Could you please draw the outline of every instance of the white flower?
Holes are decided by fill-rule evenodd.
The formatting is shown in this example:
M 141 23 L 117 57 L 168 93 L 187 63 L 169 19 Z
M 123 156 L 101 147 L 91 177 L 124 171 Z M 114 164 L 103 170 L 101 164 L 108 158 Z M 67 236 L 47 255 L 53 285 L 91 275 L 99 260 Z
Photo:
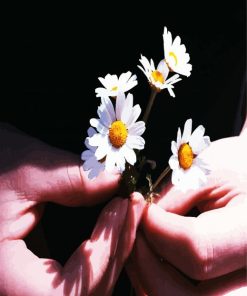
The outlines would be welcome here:
M 169 93 L 172 97 L 176 97 L 172 89 L 174 88 L 173 84 L 181 80 L 181 79 L 178 74 L 173 75 L 172 77 L 166 80 L 167 77 L 169 73 L 169 69 L 165 62 L 161 61 L 156 70 L 153 60 L 151 59 L 149 63 L 148 59 L 145 56 L 141 55 L 141 59 L 139 60 L 143 67 L 142 67 L 138 65 L 138 66 L 143 72 L 147 78 L 152 87 L 155 88 L 156 91 L 160 91 L 164 89 L 168 89 Z
M 202 161 L 198 155 L 206 148 L 210 145 L 210 139 L 208 136 L 204 136 L 205 128 L 201 125 L 196 128 L 192 134 L 192 121 L 193 120 L 189 119 L 185 122 L 184 129 L 182 137 L 180 128 L 178 129 L 177 138 L 177 142 L 172 141 L 171 145 L 171 149 L 173 154 L 170 158 L 169 161 L 170 168 L 172 169 L 172 183 L 176 186 L 182 191 L 186 191 L 189 189 L 196 189 L 203 185 L 206 181 L 206 176 L 209 172 L 207 165 Z
M 96 88 L 95 92 L 97 97 L 107 97 L 111 96 L 112 97 L 116 97 L 119 92 L 125 93 L 137 85 L 137 79 L 136 75 L 131 76 L 132 73 L 129 71 L 125 73 L 122 73 L 118 79 L 117 75 L 113 75 L 107 74 L 104 78 L 100 77 L 98 78 L 104 87 L 105 88 L 102 87 Z
M 88 136 L 85 141 L 85 144 L 88 149 L 83 152 L 82 151 L 81 158 L 84 162 L 82 166 L 85 171 L 89 171 L 88 176 L 89 179 L 92 179 L 98 176 L 100 172 L 104 170 L 105 169 L 105 165 L 103 161 L 98 161 L 95 156 L 96 147 L 94 147 L 89 144 L 89 140 L 93 135 L 97 133 L 92 127 L 90 127 L 87 132 L 88 134 Z
M 186 48 L 184 44 L 181 44 L 181 40 L 179 36 L 175 36 L 177 37 L 172 42 L 172 36 L 170 32 L 168 31 L 166 27 L 165 26 L 163 35 L 164 49 L 165 60 L 164 63 L 166 63 L 171 70 L 182 75 L 189 76 L 191 75 L 192 65 L 188 63 L 190 59 L 190 57 L 188 53 L 186 53 Z
M 98 109 L 99 119 L 91 119 L 90 121 L 91 125 L 97 129 L 98 133 L 89 139 L 89 144 L 92 146 L 97 146 L 95 153 L 96 158 L 99 160 L 105 158 L 106 171 L 111 171 L 116 166 L 120 172 L 124 171 L 126 162 L 132 165 L 134 165 L 136 161 L 136 156 L 134 149 L 140 150 L 144 148 L 145 141 L 141 136 L 145 130 L 145 123 L 142 121 L 135 122 L 141 113 L 141 109 L 139 105 L 133 106 L 133 96 L 129 93 L 126 99 L 124 93 L 119 93 L 116 99 L 116 106 L 115 111 L 111 100 L 108 98 L 101 98 L 102 103 Z

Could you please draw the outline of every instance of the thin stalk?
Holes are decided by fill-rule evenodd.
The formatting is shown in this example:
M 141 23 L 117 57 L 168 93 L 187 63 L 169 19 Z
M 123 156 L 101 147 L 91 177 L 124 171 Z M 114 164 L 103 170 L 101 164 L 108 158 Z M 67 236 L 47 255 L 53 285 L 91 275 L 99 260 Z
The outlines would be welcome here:
M 170 171 L 171 170 L 169 165 L 168 165 L 158 178 L 154 184 L 153 187 L 153 191 L 160 183 Z
M 152 90 L 148 103 L 148 104 L 145 111 L 143 118 L 143 120 L 146 124 L 148 119 L 149 118 L 150 112 L 152 108 L 155 98 L 157 94 L 157 91 L 153 90 Z

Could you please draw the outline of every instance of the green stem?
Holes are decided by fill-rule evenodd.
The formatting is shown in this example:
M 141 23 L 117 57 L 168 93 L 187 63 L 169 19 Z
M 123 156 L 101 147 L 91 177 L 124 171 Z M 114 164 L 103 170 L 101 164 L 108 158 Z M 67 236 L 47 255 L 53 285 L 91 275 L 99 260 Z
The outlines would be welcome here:
M 170 171 L 171 170 L 169 165 L 168 165 L 158 178 L 154 184 L 153 187 L 153 192 L 154 190 L 160 183 Z
M 153 90 L 152 90 L 149 100 L 148 104 L 143 117 L 143 120 L 146 124 L 148 119 L 149 118 L 150 112 L 152 108 L 155 98 L 157 94 L 157 91 Z

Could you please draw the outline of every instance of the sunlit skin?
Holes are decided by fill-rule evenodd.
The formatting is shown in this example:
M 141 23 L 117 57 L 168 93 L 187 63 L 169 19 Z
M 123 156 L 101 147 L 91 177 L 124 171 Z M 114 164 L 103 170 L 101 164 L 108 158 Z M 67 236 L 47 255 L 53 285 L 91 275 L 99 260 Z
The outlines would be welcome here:
M 136 230 L 145 204 L 141 196 L 135 193 L 130 199 L 113 198 L 102 211 L 90 239 L 83 242 L 71 256 L 63 267 L 56 261 L 51 259 L 39 258 L 27 248 L 23 239 L 35 226 L 42 215 L 45 202 L 49 201 L 67 206 L 91 206 L 111 198 L 117 190 L 119 175 L 101 174 L 95 181 L 89 181 L 80 166 L 80 157 L 64 151 L 58 150 L 27 136 L 12 128 L 1 125 L 0 130 L 1 143 L 0 150 L 0 250 L 0 295 L 22 296 L 47 295 L 110 295 L 123 265 L 131 250 L 135 239 Z M 87 224 L 80 227 L 87 227 Z
M 192 191 L 182 194 L 170 185 L 166 186 L 163 190 L 157 204 L 150 205 L 144 213 L 142 221 L 142 231 L 138 234 L 134 249 L 127 266 L 128 272 L 138 296 L 151 295 L 155 290 L 155 295 L 164 295 L 164 291 L 169 295 L 228 295 L 231 291 L 239 295 L 247 295 L 246 273 L 247 239 L 247 221 L 246 217 L 247 207 L 247 169 L 246 162 L 247 140 L 247 129 L 238 137 L 222 139 L 212 143 L 206 150 L 202 152 L 201 157 L 211 166 L 212 172 L 206 185 L 197 191 Z M 201 213 L 198 217 L 191 217 L 185 216 L 193 207 L 197 207 Z M 197 279 L 196 285 L 188 278 Z

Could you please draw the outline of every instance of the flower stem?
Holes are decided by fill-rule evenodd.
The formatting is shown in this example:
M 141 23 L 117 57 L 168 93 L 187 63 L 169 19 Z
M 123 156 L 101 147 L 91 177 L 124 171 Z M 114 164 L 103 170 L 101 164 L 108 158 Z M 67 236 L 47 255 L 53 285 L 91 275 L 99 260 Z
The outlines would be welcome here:
M 169 165 L 168 165 L 158 178 L 154 184 L 153 187 L 153 191 L 160 183 L 170 171 L 171 170 Z
M 148 119 L 148 118 L 150 114 L 150 112 L 152 108 L 155 98 L 157 94 L 157 91 L 153 90 L 152 90 L 149 100 L 147 107 L 145 111 L 145 113 L 143 117 L 143 120 L 146 124 Z

